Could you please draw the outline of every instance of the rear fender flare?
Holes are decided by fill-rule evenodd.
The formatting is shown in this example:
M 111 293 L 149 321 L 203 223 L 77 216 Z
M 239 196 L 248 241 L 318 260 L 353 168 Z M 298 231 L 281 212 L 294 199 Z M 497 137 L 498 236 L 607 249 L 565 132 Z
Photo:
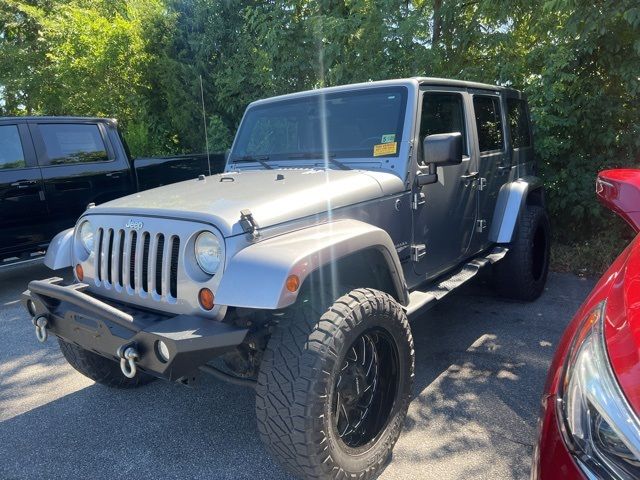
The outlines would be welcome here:
M 509 243 L 513 240 L 513 236 L 520 214 L 527 202 L 527 198 L 534 192 L 542 192 L 543 186 L 542 181 L 539 177 L 531 176 L 527 176 L 505 184 L 501 187 L 494 211 L 493 219 L 489 233 L 489 241 L 496 243 Z M 543 201 L 542 195 L 540 200 Z
M 378 250 L 384 257 L 398 300 L 405 306 L 408 302 L 408 295 L 399 259 L 392 240 L 387 232 L 377 227 L 355 220 L 340 220 L 300 230 L 265 240 L 246 247 L 229 260 L 224 272 L 223 277 L 215 295 L 216 304 L 222 305 L 261 309 L 280 309 L 295 303 L 299 290 L 291 293 L 284 284 L 289 275 L 298 275 L 301 286 L 310 274 L 338 259 L 363 250 L 373 248 Z

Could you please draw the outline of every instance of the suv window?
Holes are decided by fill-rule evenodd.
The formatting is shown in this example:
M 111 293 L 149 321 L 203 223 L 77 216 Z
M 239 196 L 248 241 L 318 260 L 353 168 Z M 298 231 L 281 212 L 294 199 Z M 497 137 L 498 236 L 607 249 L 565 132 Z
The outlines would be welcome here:
M 0 126 L 0 169 L 7 169 L 22 168 L 26 167 L 23 149 L 17 125 L 6 125 L 4 126 Z
M 297 98 L 268 102 L 253 106 L 248 109 L 240 127 L 232 152 L 232 161 L 244 157 L 265 156 L 269 159 L 322 158 L 322 153 L 326 148 L 330 154 L 340 158 L 359 158 L 377 156 L 397 155 L 402 138 L 407 98 L 407 87 L 383 87 L 349 91 L 339 91 L 322 95 L 310 95 Z
M 104 142 L 97 124 L 39 124 L 39 129 L 44 141 L 48 164 L 53 165 L 60 165 L 74 163 L 101 162 L 109 160 Z
M 474 96 L 473 103 L 478 134 L 479 148 L 481 153 L 503 149 L 503 133 L 501 115 L 501 111 L 499 97 L 491 96 Z
M 519 148 L 531 146 L 530 130 L 525 101 L 517 99 L 508 99 L 507 102 L 509 127 L 511 134 L 512 148 Z
M 463 99 L 461 94 L 454 93 L 428 92 L 424 94 L 423 99 L 420 132 L 420 138 L 421 142 L 427 135 L 446 133 L 461 132 L 463 140 L 463 154 L 468 155 L 467 146 Z

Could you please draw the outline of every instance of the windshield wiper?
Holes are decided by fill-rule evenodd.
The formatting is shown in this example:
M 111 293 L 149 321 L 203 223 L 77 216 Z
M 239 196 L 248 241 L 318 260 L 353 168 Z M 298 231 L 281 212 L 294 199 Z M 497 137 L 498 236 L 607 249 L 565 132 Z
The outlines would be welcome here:
M 269 169 L 273 169 L 273 167 L 267 163 L 270 157 L 266 155 L 257 156 L 245 155 L 234 159 L 232 163 L 246 163 L 255 162 L 261 164 L 264 168 Z
M 341 162 L 335 159 L 335 153 L 330 153 L 325 156 L 325 154 L 321 152 L 313 153 L 315 152 L 301 152 L 297 153 L 288 155 L 287 159 L 313 159 L 324 160 L 325 158 L 334 165 L 343 170 L 351 170 L 352 168 Z
M 260 155 L 256 156 L 248 155 L 238 157 L 231 162 L 234 163 L 248 163 L 255 162 L 260 164 L 267 169 L 274 169 L 268 162 L 271 158 L 267 155 Z M 291 160 L 300 159 L 311 159 L 324 160 L 325 156 L 322 152 L 301 152 L 288 155 L 287 159 Z M 352 168 L 345 164 L 335 159 L 335 153 L 329 153 L 326 157 L 329 162 L 335 166 L 343 170 L 351 170 Z

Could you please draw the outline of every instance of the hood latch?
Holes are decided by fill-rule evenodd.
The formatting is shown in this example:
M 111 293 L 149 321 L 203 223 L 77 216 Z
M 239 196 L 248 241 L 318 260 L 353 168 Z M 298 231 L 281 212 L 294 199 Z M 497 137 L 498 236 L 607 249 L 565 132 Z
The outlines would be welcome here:
M 259 237 L 259 227 L 250 210 L 248 209 L 244 209 L 240 211 L 241 216 L 240 220 L 240 224 L 244 232 L 251 236 L 251 240 L 257 240 Z

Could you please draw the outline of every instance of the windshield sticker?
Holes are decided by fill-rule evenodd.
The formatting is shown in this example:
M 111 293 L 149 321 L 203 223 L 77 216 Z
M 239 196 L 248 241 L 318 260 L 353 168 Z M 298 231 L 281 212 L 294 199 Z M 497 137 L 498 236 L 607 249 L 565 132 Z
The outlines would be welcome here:
M 396 154 L 397 150 L 397 142 L 386 143 L 378 144 L 374 145 L 373 150 L 373 155 L 374 157 L 393 154 Z
M 386 134 L 382 136 L 381 142 L 382 144 L 394 142 L 395 140 L 395 134 Z

